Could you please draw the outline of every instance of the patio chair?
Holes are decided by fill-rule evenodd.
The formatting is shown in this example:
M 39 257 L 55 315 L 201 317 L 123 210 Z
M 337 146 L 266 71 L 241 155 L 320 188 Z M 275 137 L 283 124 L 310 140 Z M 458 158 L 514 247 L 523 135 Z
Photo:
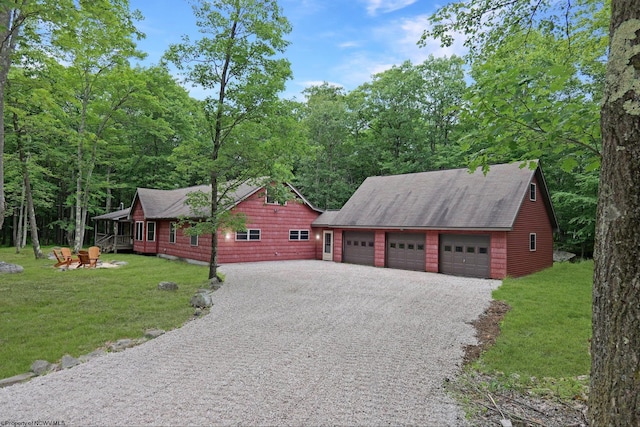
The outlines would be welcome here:
M 100 248 L 96 246 L 95 246 L 88 248 L 89 263 L 89 267 L 93 268 L 97 267 L 97 263 L 100 256 Z
M 52 251 L 57 261 L 55 265 L 54 264 L 54 268 L 57 268 L 63 266 L 69 266 L 69 263 L 65 258 L 60 249 L 61 248 L 54 248 Z
M 90 267 L 90 263 L 89 252 L 85 250 L 80 250 L 79 252 L 78 250 L 78 255 L 79 261 L 78 268 L 83 267 Z
M 72 263 L 80 263 L 80 259 L 78 258 L 73 258 L 71 251 L 69 248 L 64 247 L 60 249 L 60 251 L 63 256 L 68 267 L 70 267 Z

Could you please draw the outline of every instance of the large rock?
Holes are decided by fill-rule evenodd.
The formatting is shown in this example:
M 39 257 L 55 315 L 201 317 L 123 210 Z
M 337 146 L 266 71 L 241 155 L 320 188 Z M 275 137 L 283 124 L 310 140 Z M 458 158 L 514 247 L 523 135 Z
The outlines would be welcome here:
M 31 370 L 35 375 L 40 376 L 45 374 L 53 370 L 54 365 L 50 364 L 48 361 L 44 360 L 37 360 L 31 364 Z
M 200 308 L 207 308 L 213 306 L 213 297 L 212 299 L 213 291 L 211 290 L 201 289 L 191 298 L 190 303 L 193 307 Z
M 570 262 L 574 262 L 577 258 L 576 254 L 565 251 L 557 250 L 553 252 L 553 258 L 554 262 L 564 262 L 568 261 Z
M 61 362 L 61 368 L 63 369 L 67 369 L 80 364 L 81 362 L 77 359 L 67 354 L 62 357 Z
M 152 339 L 156 338 L 164 334 L 165 332 L 164 330 L 158 329 L 146 329 L 144 334 L 145 338 Z
M 24 269 L 21 265 L 12 264 L 0 261 L 0 274 L 6 273 L 8 274 L 17 273 L 21 273 L 25 270 Z
M 178 284 L 174 282 L 163 281 L 158 284 L 158 289 L 160 290 L 173 291 L 178 290 Z

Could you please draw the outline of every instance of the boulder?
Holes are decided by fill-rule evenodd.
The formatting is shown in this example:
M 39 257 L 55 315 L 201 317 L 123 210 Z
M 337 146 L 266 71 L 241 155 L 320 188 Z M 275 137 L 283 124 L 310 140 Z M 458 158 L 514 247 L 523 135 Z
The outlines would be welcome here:
M 62 357 L 61 362 L 61 368 L 63 369 L 67 369 L 80 364 L 81 362 L 77 359 L 67 354 Z
M 49 361 L 43 360 L 37 360 L 31 364 L 31 373 L 32 371 L 35 375 L 40 376 L 45 374 L 53 370 L 53 365 L 48 362 Z
M 0 261 L 0 274 L 7 273 L 5 274 L 21 273 L 25 270 L 24 269 L 21 265 L 12 264 Z
M 191 298 L 190 303 L 193 307 L 200 308 L 207 308 L 213 306 L 213 297 L 212 299 L 213 290 L 201 289 L 196 292 L 196 294 Z
M 163 281 L 158 284 L 158 289 L 160 290 L 173 291 L 178 290 L 178 284 L 174 282 Z
M 572 262 L 576 260 L 577 255 L 566 251 L 557 250 L 553 252 L 553 261 L 556 262 L 565 262 L 567 261 Z

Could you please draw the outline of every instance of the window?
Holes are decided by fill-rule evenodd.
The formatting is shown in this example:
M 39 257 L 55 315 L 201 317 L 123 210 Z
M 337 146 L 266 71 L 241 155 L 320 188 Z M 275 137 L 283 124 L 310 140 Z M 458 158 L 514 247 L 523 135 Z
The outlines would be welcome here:
M 403 243 L 399 243 L 398 245 L 398 249 L 405 249 L 405 244 Z
M 447 252 L 451 252 L 452 250 L 452 246 L 450 245 L 445 245 L 444 247 L 444 251 Z
M 289 230 L 289 240 L 296 241 L 308 241 L 309 239 L 309 231 L 307 230 Z
M 536 233 L 530 233 L 529 240 L 530 251 L 536 251 Z
M 198 235 L 194 235 L 190 236 L 190 242 L 191 246 L 198 246 Z
M 466 250 L 467 253 L 475 253 L 475 247 L 467 247 Z
M 261 238 L 261 231 L 258 229 L 249 229 L 246 231 L 240 231 L 236 232 L 236 241 L 259 241 Z
M 481 254 L 487 254 L 488 252 L 488 248 L 484 247 L 479 247 L 478 249 L 478 253 Z
M 374 247 L 374 243 L 373 241 L 369 241 L 368 244 L 369 247 Z
M 176 224 L 175 222 L 171 222 L 169 226 L 169 243 L 175 243 L 176 241 Z
M 143 239 L 144 231 L 144 222 L 140 221 L 137 221 L 135 225 L 136 226 L 135 239 L 137 241 L 142 241 Z
M 265 204 L 276 205 L 278 205 L 282 204 L 278 202 L 274 197 L 270 196 L 270 195 L 268 191 L 265 191 Z M 284 206 L 286 206 L 286 202 L 285 201 Z
M 463 247 L 461 246 L 455 246 L 455 252 L 460 253 L 464 252 L 463 251 Z
M 396 246 L 396 243 L 390 243 L 390 248 L 394 248 L 395 250 Z
M 536 201 L 536 184 L 532 183 L 530 185 L 530 200 L 532 201 Z
M 154 240 L 155 242 L 155 237 L 156 223 L 154 222 L 148 222 L 147 225 L 147 241 L 153 242 Z
M 414 250 L 415 246 L 414 244 L 408 244 L 407 247 L 410 250 Z
M 424 250 L 424 244 L 418 244 L 417 246 L 417 250 L 422 251 Z

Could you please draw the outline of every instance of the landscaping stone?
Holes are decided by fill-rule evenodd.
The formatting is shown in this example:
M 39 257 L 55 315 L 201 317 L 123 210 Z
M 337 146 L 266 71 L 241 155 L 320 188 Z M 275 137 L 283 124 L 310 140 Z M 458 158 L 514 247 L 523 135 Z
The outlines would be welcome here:
M 81 363 L 77 358 L 72 357 L 72 356 L 67 354 L 62 357 L 61 362 L 61 368 L 63 369 L 67 369 L 77 365 Z
M 35 374 L 31 372 L 27 373 L 21 374 L 15 376 L 0 380 L 0 388 L 7 387 L 15 384 L 20 383 L 27 381 L 35 376 Z
M 200 308 L 207 308 L 213 306 L 213 297 L 212 299 L 213 290 L 199 289 L 194 296 L 191 297 L 190 303 L 193 307 Z
M 173 291 L 178 290 L 178 284 L 174 282 L 163 281 L 158 284 L 158 289 L 160 290 Z
M 131 347 L 138 345 L 146 341 L 146 339 L 135 339 L 137 340 L 129 339 L 121 339 L 116 342 L 107 344 L 107 350 L 114 352 L 119 352 Z
M 21 273 L 25 270 L 22 266 L 14 264 L 7 263 L 2 261 L 0 261 L 0 274 L 6 273 L 9 274 L 17 273 Z
M 82 355 L 77 359 L 82 363 L 83 363 L 95 358 L 100 357 L 107 354 L 106 350 L 101 348 L 94 351 L 86 355 Z
M 32 371 L 35 375 L 40 376 L 45 374 L 53 370 L 53 365 L 48 362 L 49 361 L 43 360 L 37 360 L 31 364 L 31 373 Z
M 577 256 L 576 254 L 565 251 L 559 251 L 559 250 L 553 252 L 553 261 L 556 262 L 565 262 L 567 261 L 572 262 L 576 261 Z
M 145 337 L 151 339 L 157 338 L 165 333 L 165 331 L 160 329 L 149 329 L 145 330 Z

